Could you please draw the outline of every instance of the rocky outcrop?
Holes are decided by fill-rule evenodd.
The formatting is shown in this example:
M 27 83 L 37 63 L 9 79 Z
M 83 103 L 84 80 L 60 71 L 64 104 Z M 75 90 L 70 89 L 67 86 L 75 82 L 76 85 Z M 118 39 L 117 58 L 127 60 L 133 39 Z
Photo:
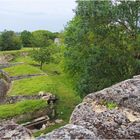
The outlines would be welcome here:
M 9 52 L 5 53 L 5 52 L 0 54 L 0 64 L 4 64 L 8 63 L 14 59 L 15 59 L 16 55 L 17 56 L 25 57 L 29 55 L 29 52 L 27 51 L 19 51 L 21 50 L 13 52 L 12 51 L 8 53 Z
M 140 112 L 140 78 L 138 75 L 136 78 L 136 76 L 132 79 L 130 79 L 119 83 L 111 87 L 105 89 L 98 92 L 89 94 L 84 100 L 85 102 L 89 102 L 98 101 L 96 102 L 100 103 L 104 101 L 109 102 L 114 102 L 121 106 L 132 109 L 133 110 Z
M 11 54 L 1 54 L 0 57 L 0 64 L 3 64 L 8 62 L 14 59 L 14 56 Z
M 11 83 L 11 80 L 9 74 L 5 72 L 2 70 L 0 70 L 0 79 L 4 79 L 7 83 Z
M 0 79 L 0 101 L 1 103 L 4 99 L 6 95 L 9 88 L 9 84 L 3 79 Z
M 16 124 L 15 123 L 11 121 L 6 121 L 8 122 L 1 122 L 0 125 L 0 140 L 28 140 L 26 139 L 30 140 L 32 139 L 32 135 L 30 131 L 30 130 L 27 129 L 20 125 Z
M 78 106 L 77 106 L 72 115 L 71 118 L 70 122 L 74 124 L 82 126 L 90 130 L 96 134 L 99 138 L 104 139 L 139 139 L 140 137 L 140 120 L 136 122 L 137 121 L 130 121 L 126 114 L 122 112 L 118 109 L 117 108 L 112 110 L 110 110 L 106 108 L 96 104 L 83 103 Z
M 43 136 L 39 138 L 36 139 L 39 140 L 50 140 L 63 139 L 67 140 L 76 139 L 87 139 L 98 140 L 98 139 L 93 132 L 92 132 L 84 127 L 76 125 L 70 124 L 67 125 L 59 129 L 52 132 L 45 136 Z
M 5 99 L 7 93 L 10 88 L 11 82 L 10 78 L 8 74 L 1 70 L 0 71 L 0 103 L 2 103 Z
M 82 103 L 77 106 L 76 107 L 73 112 L 70 119 L 70 124 L 60 128 L 44 136 L 37 138 L 37 140 L 62 139 L 140 139 L 140 75 L 136 76 L 131 79 L 124 81 L 105 89 L 95 93 L 92 93 L 85 97 Z

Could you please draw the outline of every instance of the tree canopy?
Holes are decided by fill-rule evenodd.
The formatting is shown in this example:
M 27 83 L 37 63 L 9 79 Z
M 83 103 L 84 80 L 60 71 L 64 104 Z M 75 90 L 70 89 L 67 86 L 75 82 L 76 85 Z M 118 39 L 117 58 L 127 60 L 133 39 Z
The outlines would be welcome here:
M 21 32 L 21 38 L 23 46 L 24 47 L 32 47 L 32 40 L 33 42 L 32 38 L 33 40 L 32 33 L 31 32 L 24 30 L 25 31 Z
M 40 48 L 41 47 L 48 46 L 53 43 L 56 36 L 56 33 L 54 33 L 44 30 L 38 30 L 33 32 L 32 31 L 33 41 L 33 46 L 36 47 Z
M 0 36 L 0 49 L 1 51 L 8 50 L 16 50 L 21 49 L 22 45 L 21 41 L 19 36 L 18 36 L 12 31 L 6 31 L 6 30 L 3 32 L 2 33 Z
M 65 30 L 65 42 L 67 45 L 67 49 L 65 53 L 65 63 L 67 72 L 72 76 L 75 82 L 77 90 L 82 97 L 89 93 L 102 89 L 122 80 L 126 79 L 139 72 L 139 65 L 137 55 L 138 55 L 136 50 L 139 50 L 140 46 L 139 44 L 140 28 L 139 22 L 140 20 L 139 13 L 140 15 L 140 1 L 137 0 L 133 1 L 122 1 L 120 0 L 114 3 L 110 0 L 104 1 L 88 0 L 90 1 L 83 1 L 77 0 L 77 7 L 75 10 L 76 14 L 72 21 L 70 21 Z

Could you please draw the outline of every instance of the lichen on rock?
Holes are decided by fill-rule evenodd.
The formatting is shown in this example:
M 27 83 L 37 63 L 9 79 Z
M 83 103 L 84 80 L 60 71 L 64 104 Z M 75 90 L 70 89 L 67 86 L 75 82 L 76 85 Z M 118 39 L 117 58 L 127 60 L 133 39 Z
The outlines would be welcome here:
M 84 127 L 77 125 L 69 124 L 65 126 L 60 128 L 61 129 L 55 130 L 47 135 L 45 136 L 43 136 L 36 139 L 39 140 L 50 140 L 63 139 L 67 140 L 76 139 L 87 139 L 98 140 L 99 138 L 95 136 L 95 134 L 91 131 L 87 129 Z
M 5 122 L 1 122 L 0 125 L 0 139 L 3 140 L 28 140 L 26 139 L 30 140 L 33 139 L 32 134 L 30 131 L 30 130 L 27 129 L 22 126 L 15 123 L 11 121 L 3 121 Z

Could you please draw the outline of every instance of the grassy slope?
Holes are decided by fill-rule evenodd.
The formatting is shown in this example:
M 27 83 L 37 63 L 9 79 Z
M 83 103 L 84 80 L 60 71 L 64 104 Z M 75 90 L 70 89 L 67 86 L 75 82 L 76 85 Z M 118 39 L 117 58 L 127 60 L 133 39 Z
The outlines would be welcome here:
M 11 76 L 28 75 L 26 74 L 39 74 L 44 73 L 42 71 L 37 68 L 30 65 L 25 64 L 21 64 L 23 65 L 14 66 L 7 68 L 4 69 L 4 71 L 5 71 Z
M 14 82 L 11 90 L 9 94 L 9 96 L 12 95 L 29 95 L 38 94 L 38 92 L 43 91 L 50 92 L 56 95 L 59 99 L 58 106 L 57 104 L 57 109 L 59 113 L 59 117 L 64 119 L 68 121 L 70 115 L 72 111 L 76 104 L 80 102 L 80 98 L 79 97 L 75 95 L 73 88 L 72 90 L 72 85 L 67 76 L 63 73 L 59 75 L 53 74 L 54 69 L 55 71 L 55 66 L 58 67 L 58 66 L 54 64 L 51 64 L 46 66 L 42 69 L 47 72 L 49 72 L 48 75 L 49 76 L 41 76 L 25 79 L 24 79 L 17 81 Z M 52 67 L 54 68 L 51 68 Z
M 30 94 L 30 95 L 38 93 L 39 91 L 43 91 L 50 92 L 56 95 L 59 99 L 59 100 L 56 106 L 57 108 L 58 118 L 62 119 L 65 121 L 61 124 L 56 124 L 55 126 L 51 126 L 45 130 L 43 131 L 41 131 L 35 134 L 37 137 L 40 133 L 44 132 L 46 133 L 68 122 L 70 116 L 74 108 L 81 100 L 79 96 L 76 96 L 75 92 L 72 85 L 69 77 L 63 72 L 61 64 L 54 64 L 50 63 L 52 64 L 46 65 L 43 68 L 43 72 L 46 72 L 48 76 L 40 76 L 27 79 L 24 79 L 17 81 L 14 82 L 11 91 L 9 92 L 9 96 L 12 95 L 25 95 Z M 20 62 L 24 62 L 28 64 L 34 64 L 34 63 L 30 57 L 18 57 L 13 61 Z M 17 69 L 16 72 L 16 73 L 20 73 L 18 68 L 14 68 Z M 61 74 L 57 74 L 55 73 L 56 71 Z M 38 66 L 37 68 L 36 66 L 35 68 L 39 70 Z
M 45 101 L 41 100 L 27 100 L 19 102 L 15 104 L 13 104 L 1 105 L 0 108 L 0 119 L 12 118 L 12 117 L 26 113 L 33 112 L 45 107 L 46 107 L 47 103 Z

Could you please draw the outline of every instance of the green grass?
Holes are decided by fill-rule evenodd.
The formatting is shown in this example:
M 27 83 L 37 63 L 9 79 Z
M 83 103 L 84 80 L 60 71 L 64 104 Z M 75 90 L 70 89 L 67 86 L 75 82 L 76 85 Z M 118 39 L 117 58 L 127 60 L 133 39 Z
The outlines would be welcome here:
M 100 100 L 99 104 L 102 105 L 106 106 L 107 108 L 111 110 L 116 108 L 118 106 L 117 103 L 113 102 L 109 101 L 111 102 L 101 99 L 103 100 Z
M 55 124 L 54 126 L 50 126 L 44 130 L 42 131 L 37 132 L 33 135 L 36 137 L 40 136 L 42 133 L 45 134 L 52 131 L 53 130 L 58 128 L 68 123 L 73 110 L 74 110 L 75 106 L 79 103 L 81 102 L 81 100 L 79 96 L 76 96 L 76 94 L 72 87 L 72 85 L 70 81 L 66 75 L 64 74 L 60 74 L 62 75 L 49 75 L 50 79 L 54 82 L 55 85 L 56 83 L 55 91 L 56 89 L 56 94 L 59 99 L 59 100 L 56 105 L 56 109 L 58 114 L 57 118 L 58 117 L 59 119 L 63 119 L 64 122 L 61 124 Z M 47 68 L 46 70 L 48 71 Z M 50 71 L 50 68 L 49 69 Z
M 51 79 L 47 76 L 36 76 L 38 77 L 27 78 L 29 79 L 24 79 L 16 81 L 15 80 L 13 84 L 10 92 L 9 95 L 32 95 L 36 94 L 40 91 L 54 92 L 54 87 L 55 85 L 53 84 Z
M 66 74 L 62 73 L 60 75 L 54 74 L 52 74 L 55 66 L 56 66 L 56 70 L 58 66 L 54 64 L 50 64 L 50 65 L 47 66 L 47 65 L 43 67 L 43 71 L 46 72 L 50 71 L 48 76 L 42 76 L 34 77 L 26 79 L 19 80 L 14 82 L 12 87 L 9 93 L 9 97 L 11 95 L 31 95 L 36 94 L 41 91 L 51 92 L 52 93 L 56 95 L 59 99 L 59 100 L 56 106 L 57 108 L 58 113 L 58 117 L 65 120 L 66 121 L 68 121 L 71 114 L 74 108 L 81 100 L 79 96 L 76 96 L 76 94 L 74 90 L 73 91 L 73 86 Z M 50 67 L 52 66 L 53 68 Z
M 19 56 L 17 57 L 12 61 L 15 62 L 23 62 L 27 64 L 33 65 L 37 65 L 37 61 L 36 63 L 30 56 L 25 56 L 23 57 Z
M 15 104 L 0 105 L 0 119 L 4 119 L 11 118 L 15 116 L 21 115 L 27 113 L 33 112 L 38 110 L 42 108 L 45 108 L 47 105 L 46 101 L 42 100 L 27 100 L 19 102 Z
M 57 72 L 61 74 L 62 72 L 63 74 L 63 70 L 61 65 L 59 63 L 58 65 L 53 63 L 49 63 L 51 64 L 45 65 L 43 66 L 43 70 L 50 75 L 54 75 L 56 71 Z
M 58 116 L 59 118 L 64 120 L 68 122 L 69 120 L 69 118 L 74 108 L 81 100 L 79 96 L 76 96 L 76 94 L 74 90 L 73 91 L 72 86 L 69 82 L 68 77 L 64 74 L 61 75 L 51 76 L 52 81 L 57 85 L 56 90 L 56 94 L 59 98 L 59 101 L 57 105 L 56 104 L 57 110 L 59 115 Z
M 118 106 L 115 102 L 106 102 L 106 107 L 111 110 L 114 109 Z
M 28 75 L 26 74 L 39 74 L 44 73 L 38 68 L 34 67 L 30 65 L 24 64 L 20 64 L 22 65 L 11 66 L 13 67 L 5 68 L 4 71 L 5 71 L 11 76 Z

